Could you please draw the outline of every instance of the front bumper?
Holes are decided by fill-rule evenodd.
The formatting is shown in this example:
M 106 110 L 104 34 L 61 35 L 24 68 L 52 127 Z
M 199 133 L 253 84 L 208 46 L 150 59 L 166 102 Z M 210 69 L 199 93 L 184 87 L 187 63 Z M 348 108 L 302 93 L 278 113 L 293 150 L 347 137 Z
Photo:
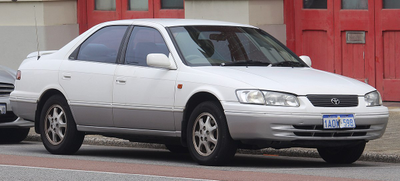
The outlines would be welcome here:
M 360 140 L 367 141 L 379 138 L 382 136 L 386 128 L 389 116 L 388 110 L 385 106 L 369 107 L 364 107 L 365 103 L 362 97 L 359 98 L 359 105 L 355 107 L 333 108 L 315 107 L 304 97 L 300 97 L 301 107 L 281 107 L 258 105 L 241 104 L 236 102 L 222 102 L 225 112 L 230 133 L 234 140 L 252 140 L 276 142 L 300 142 L 305 141 L 309 142 L 332 141 L 355 141 Z M 323 115 L 334 115 L 336 114 L 354 114 L 355 120 L 357 127 L 353 129 L 346 129 L 324 130 L 322 127 L 323 123 L 322 119 Z

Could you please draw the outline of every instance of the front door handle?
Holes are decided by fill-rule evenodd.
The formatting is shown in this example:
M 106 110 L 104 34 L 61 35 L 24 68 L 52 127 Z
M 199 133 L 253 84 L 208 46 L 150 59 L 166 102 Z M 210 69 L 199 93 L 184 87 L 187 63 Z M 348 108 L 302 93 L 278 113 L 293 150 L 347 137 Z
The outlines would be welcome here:
M 121 77 L 119 78 L 117 78 L 116 81 L 117 84 L 126 84 L 126 79 L 125 79 Z

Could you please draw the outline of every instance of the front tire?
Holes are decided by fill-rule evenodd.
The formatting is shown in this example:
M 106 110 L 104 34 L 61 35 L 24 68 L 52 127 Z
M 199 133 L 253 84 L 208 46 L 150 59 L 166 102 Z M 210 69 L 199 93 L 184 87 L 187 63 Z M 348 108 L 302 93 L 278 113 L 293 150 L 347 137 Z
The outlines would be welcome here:
M 62 96 L 58 95 L 54 95 L 47 100 L 42 110 L 40 118 L 40 132 L 42 141 L 45 147 L 50 153 L 55 154 L 73 154 L 78 151 L 82 144 L 84 137 L 84 133 L 77 131 L 76 125 L 66 100 Z
M 187 143 L 189 152 L 194 160 L 200 164 L 205 165 L 221 165 L 225 164 L 234 157 L 235 153 L 236 153 L 237 145 L 231 137 L 227 125 L 225 116 L 222 109 L 218 104 L 214 102 L 208 101 L 199 104 L 193 111 L 190 117 L 187 129 Z
M 338 147 L 321 147 L 317 149 L 319 154 L 327 163 L 342 164 L 349 164 L 353 163 L 358 160 L 361 156 L 364 150 L 366 143 L 367 142 L 359 142 L 354 145 Z

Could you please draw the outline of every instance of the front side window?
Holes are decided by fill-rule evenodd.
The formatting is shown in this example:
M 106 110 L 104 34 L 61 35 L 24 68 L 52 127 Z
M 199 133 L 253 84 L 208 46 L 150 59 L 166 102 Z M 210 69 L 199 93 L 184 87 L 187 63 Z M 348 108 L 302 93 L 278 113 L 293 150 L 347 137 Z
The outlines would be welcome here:
M 153 28 L 147 27 L 138 27 L 140 26 L 134 28 L 131 34 L 128 45 L 125 57 L 125 64 L 144 66 L 147 66 L 147 55 L 151 53 L 160 53 L 164 54 L 168 56 L 169 51 L 163 38 L 159 31 Z
M 307 66 L 300 60 L 283 45 L 279 43 L 269 35 L 261 30 L 253 28 L 217 26 L 186 26 L 182 27 L 171 27 L 170 30 L 177 45 L 186 64 L 190 66 L 281 66 L 304 67 Z
M 101 29 L 96 32 L 78 47 L 70 57 L 70 59 L 84 60 L 89 61 L 109 63 L 115 63 L 117 58 L 118 52 L 121 46 L 121 42 L 128 27 L 129 26 L 110 26 Z

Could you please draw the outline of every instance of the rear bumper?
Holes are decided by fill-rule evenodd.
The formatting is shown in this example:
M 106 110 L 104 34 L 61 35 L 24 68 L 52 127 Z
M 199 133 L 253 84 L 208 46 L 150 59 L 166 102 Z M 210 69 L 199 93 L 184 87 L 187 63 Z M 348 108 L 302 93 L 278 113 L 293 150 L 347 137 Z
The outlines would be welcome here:
M 18 117 L 15 121 L 11 122 L 0 123 L 0 128 L 29 128 L 34 126 L 34 122 L 28 121 Z

